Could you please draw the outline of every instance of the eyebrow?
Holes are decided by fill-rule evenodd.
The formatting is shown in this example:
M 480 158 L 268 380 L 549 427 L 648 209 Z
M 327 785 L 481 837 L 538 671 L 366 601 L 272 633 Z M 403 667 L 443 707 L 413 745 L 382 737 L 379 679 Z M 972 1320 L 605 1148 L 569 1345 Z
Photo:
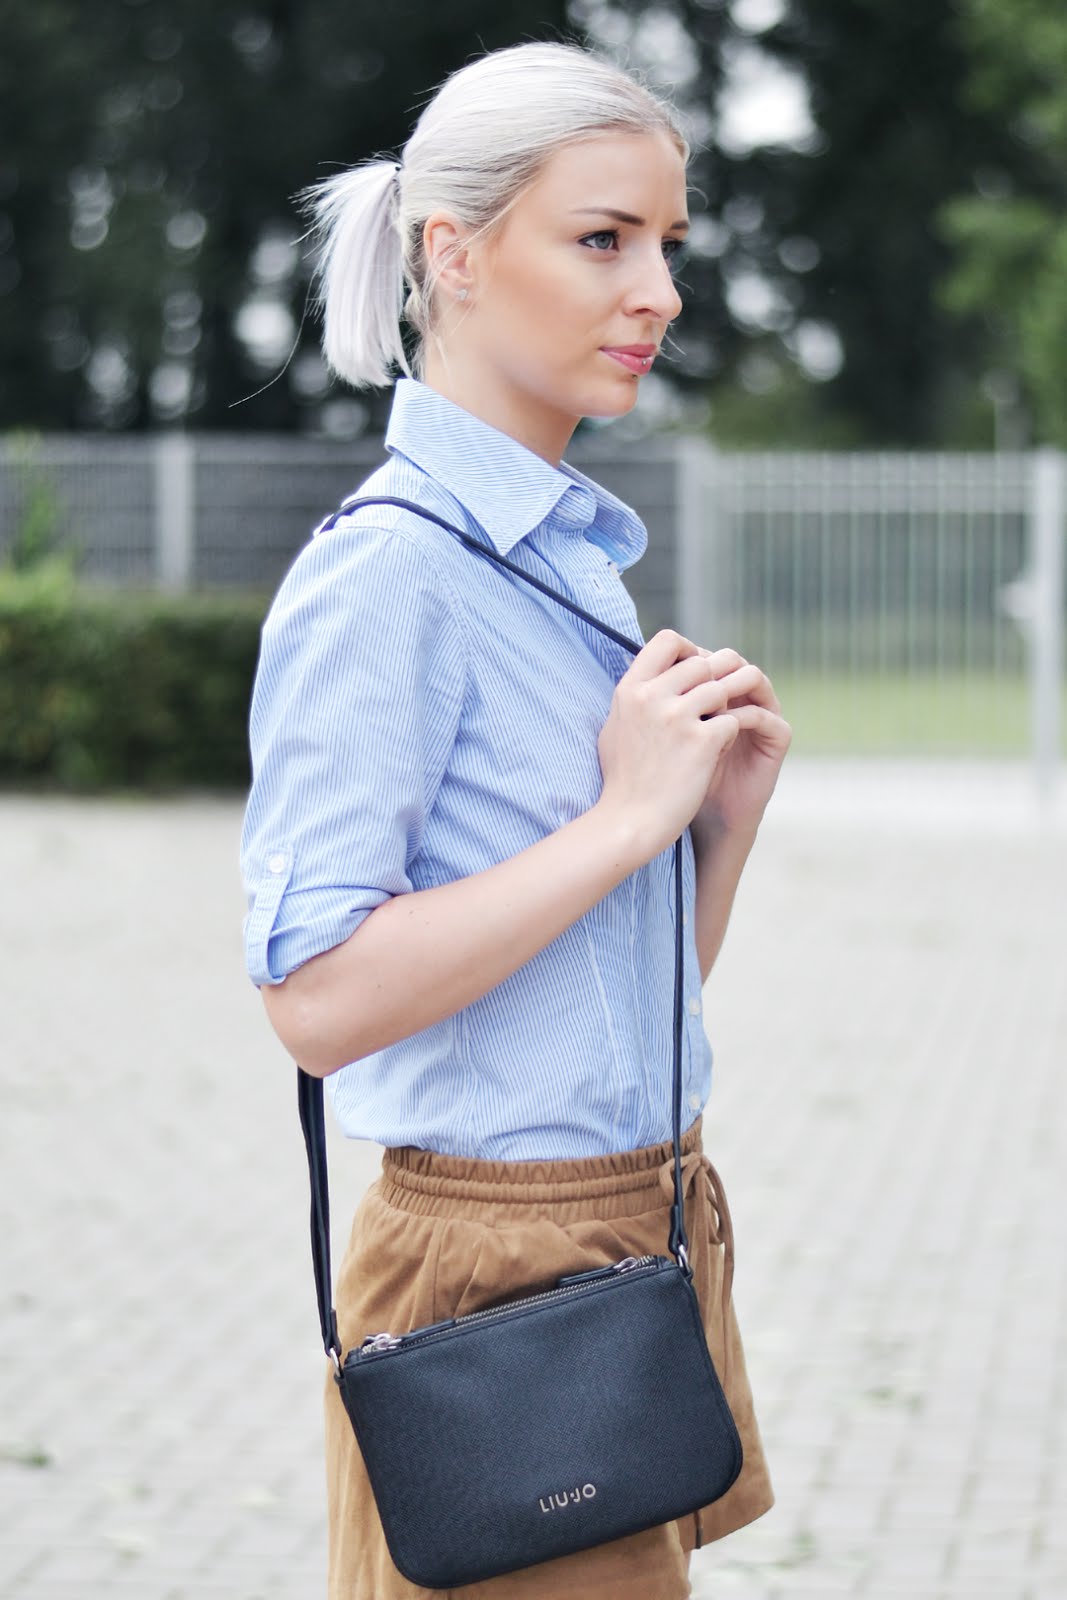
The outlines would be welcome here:
M 639 227 L 645 225 L 645 219 L 639 216 L 613 208 L 605 207 L 581 207 L 572 209 L 575 213 L 610 217 L 623 223 Z M 669 225 L 668 231 L 688 231 L 690 224 L 688 219 L 682 219 Z

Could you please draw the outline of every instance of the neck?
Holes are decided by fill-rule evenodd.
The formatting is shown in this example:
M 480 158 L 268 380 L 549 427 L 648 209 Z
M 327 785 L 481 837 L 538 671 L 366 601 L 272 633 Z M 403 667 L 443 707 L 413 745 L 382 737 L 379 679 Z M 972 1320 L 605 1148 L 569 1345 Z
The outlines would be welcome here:
M 451 354 L 446 362 L 437 348 L 425 351 L 422 380 L 426 385 L 483 422 L 514 439 L 557 469 L 579 420 L 540 404 L 529 394 L 514 389 L 498 376 L 468 370 L 465 363 Z

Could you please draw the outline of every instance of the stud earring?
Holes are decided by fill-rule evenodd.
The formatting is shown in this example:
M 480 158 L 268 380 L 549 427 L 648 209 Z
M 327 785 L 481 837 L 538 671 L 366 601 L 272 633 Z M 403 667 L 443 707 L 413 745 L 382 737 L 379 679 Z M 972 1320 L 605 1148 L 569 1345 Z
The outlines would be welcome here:
M 461 288 L 456 291 L 456 299 L 460 301 L 465 301 L 468 296 L 468 290 L 465 288 Z

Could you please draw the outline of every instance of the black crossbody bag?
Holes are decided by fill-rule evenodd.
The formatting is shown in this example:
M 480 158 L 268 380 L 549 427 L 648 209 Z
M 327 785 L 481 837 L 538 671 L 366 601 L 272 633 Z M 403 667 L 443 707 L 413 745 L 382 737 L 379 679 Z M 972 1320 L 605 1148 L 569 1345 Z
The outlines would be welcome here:
M 461 1587 L 672 1521 L 719 1499 L 735 1481 L 742 1466 L 741 1442 L 708 1350 L 689 1265 L 683 1199 L 681 1146 L 683 942 L 681 840 L 674 845 L 675 954 L 672 1129 L 674 1189 L 666 1255 L 632 1258 L 543 1285 L 521 1298 L 406 1333 L 369 1332 L 358 1347 L 342 1353 L 332 1302 L 328 1191 L 322 1081 L 299 1071 L 299 1106 L 311 1181 L 311 1240 L 322 1337 L 367 1469 L 390 1554 L 402 1575 L 431 1590 Z M 440 525 L 481 556 L 509 570 L 636 655 L 640 647 L 469 534 L 414 503 L 389 497 L 348 502 L 338 514 L 369 504 L 398 505 Z

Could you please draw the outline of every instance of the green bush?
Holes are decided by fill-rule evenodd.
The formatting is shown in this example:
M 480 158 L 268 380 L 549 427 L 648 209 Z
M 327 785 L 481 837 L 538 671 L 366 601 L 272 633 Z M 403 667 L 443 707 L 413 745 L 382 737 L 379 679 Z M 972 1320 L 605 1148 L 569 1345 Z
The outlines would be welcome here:
M 171 789 L 182 786 L 241 787 L 248 783 L 247 716 L 265 599 L 225 593 L 183 595 L 78 586 L 66 562 L 43 562 L 24 572 L 0 571 L 0 783 L 31 784 L 81 791 L 123 788 Z

